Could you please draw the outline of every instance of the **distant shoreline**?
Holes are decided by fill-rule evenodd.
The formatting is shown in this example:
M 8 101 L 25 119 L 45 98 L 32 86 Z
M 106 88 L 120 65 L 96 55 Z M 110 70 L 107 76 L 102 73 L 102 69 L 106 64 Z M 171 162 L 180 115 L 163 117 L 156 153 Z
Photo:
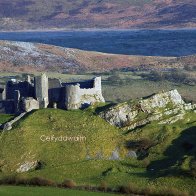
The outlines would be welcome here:
M 144 29 L 125 29 L 107 28 L 85 28 L 71 29 L 67 28 L 51 29 L 36 29 L 18 30 L 9 30 L 1 31 L 0 29 L 0 33 L 12 33 L 33 32 L 65 32 L 77 32 L 81 31 L 88 32 L 111 31 L 160 31 L 175 31 L 192 30 L 196 30 L 196 26 L 195 28 L 164 28 L 148 29 L 142 28 Z
M 196 49 L 195 45 L 196 41 L 195 34 L 196 36 L 196 29 L 192 30 L 176 29 L 170 30 L 160 29 L 155 30 L 117 29 L 73 29 L 75 30 L 67 29 L 60 29 L 56 30 L 52 29 L 45 29 L 41 31 L 33 31 L 9 32 L 0 33 L 0 39 L 4 40 L 39 43 L 46 44 L 68 48 L 74 48 L 87 51 L 95 51 L 103 53 L 116 54 L 131 55 L 154 56 L 170 56 L 175 57 L 191 55 L 196 53 Z

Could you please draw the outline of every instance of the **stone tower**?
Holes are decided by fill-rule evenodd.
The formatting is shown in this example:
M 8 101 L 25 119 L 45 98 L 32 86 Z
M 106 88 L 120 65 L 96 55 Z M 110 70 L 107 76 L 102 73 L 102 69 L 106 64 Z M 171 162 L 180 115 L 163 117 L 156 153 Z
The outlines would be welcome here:
M 65 107 L 67 110 L 71 110 L 76 109 L 88 107 L 90 105 L 92 105 L 96 103 L 105 102 L 104 98 L 103 98 L 102 94 L 101 77 L 97 77 L 93 79 L 93 80 L 85 82 L 86 83 L 84 86 L 84 83 L 67 84 L 65 87 L 65 93 L 64 91 L 65 97 Z M 90 87 L 89 85 L 90 83 Z
M 46 74 L 42 74 L 41 76 L 36 76 L 34 79 L 35 93 L 35 97 L 38 101 L 39 103 L 39 107 L 42 108 L 47 108 L 49 103 L 48 92 L 48 76 L 47 78 Z

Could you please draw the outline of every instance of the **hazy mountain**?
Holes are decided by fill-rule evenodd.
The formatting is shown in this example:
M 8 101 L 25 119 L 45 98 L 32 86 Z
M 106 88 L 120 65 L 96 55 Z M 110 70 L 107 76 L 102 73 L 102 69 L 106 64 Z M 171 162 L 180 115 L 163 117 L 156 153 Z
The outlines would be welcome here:
M 77 0 L 73 1 L 69 0 L 25 0 L 0 0 L 0 30 L 7 30 L 38 29 L 48 28 L 46 29 L 55 28 L 169 28 L 196 27 L 196 1 L 192 0 L 132 0 Z

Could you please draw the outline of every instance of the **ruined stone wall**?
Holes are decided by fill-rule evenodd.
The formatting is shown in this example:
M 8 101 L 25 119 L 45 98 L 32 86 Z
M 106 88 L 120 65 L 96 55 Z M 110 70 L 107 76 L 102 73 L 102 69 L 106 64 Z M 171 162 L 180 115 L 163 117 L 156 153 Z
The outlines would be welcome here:
M 6 100 L 6 89 L 4 89 L 1 94 L 1 100 Z
M 7 100 L 12 99 L 14 99 L 14 91 L 16 90 L 20 91 L 20 96 L 23 97 L 33 97 L 34 95 L 34 89 L 32 85 L 26 81 L 17 83 L 11 82 L 13 81 L 8 81 L 6 85 L 6 98 Z
M 96 77 L 95 79 L 87 81 L 76 83 L 66 83 L 62 84 L 59 79 L 51 79 L 49 80 L 45 73 L 40 76 L 36 76 L 34 79 L 34 84 L 31 83 L 31 78 L 28 76 L 25 82 L 16 82 L 10 81 L 7 83 L 5 91 L 0 90 L 5 94 L 6 92 L 5 102 L 0 105 L 1 108 L 5 107 L 9 112 L 9 113 L 13 113 L 28 112 L 34 109 L 44 108 L 51 107 L 65 109 L 69 110 L 74 109 L 84 108 L 95 103 L 100 102 L 105 102 L 105 101 L 102 95 L 101 81 L 101 77 Z
M 20 111 L 19 103 L 20 101 L 20 95 L 21 97 L 20 92 L 19 90 L 15 90 L 14 93 L 14 101 L 15 113 L 19 113 Z
M 4 95 L 5 93 L 5 89 L 4 88 L 0 88 L 0 101 L 4 100 L 5 99 Z
M 60 80 L 55 78 L 51 79 L 49 79 L 49 92 L 48 90 L 49 96 L 49 105 L 50 103 L 49 107 L 53 107 L 55 103 L 57 105 L 58 105 L 59 108 L 63 108 L 61 106 L 62 101 L 66 99 L 63 98 L 65 97 L 65 93 L 63 93 L 62 85 Z
M 5 109 L 4 106 L 3 101 L 0 100 L 0 113 L 5 113 Z
M 5 101 L 0 101 L 0 113 L 13 114 L 15 113 L 15 104 L 13 100 L 7 100 Z
M 39 102 L 33 98 L 31 97 L 27 98 L 22 98 L 20 102 L 20 108 L 22 112 L 29 112 L 33 110 L 39 109 Z
M 101 82 L 101 77 L 98 77 L 94 79 L 93 86 L 92 88 L 81 88 L 80 84 L 79 83 L 75 85 L 68 85 L 64 88 L 66 88 L 66 95 L 65 101 L 66 109 L 70 110 L 71 109 L 77 109 L 86 107 L 93 104 L 97 102 L 105 102 L 105 101 L 102 95 Z

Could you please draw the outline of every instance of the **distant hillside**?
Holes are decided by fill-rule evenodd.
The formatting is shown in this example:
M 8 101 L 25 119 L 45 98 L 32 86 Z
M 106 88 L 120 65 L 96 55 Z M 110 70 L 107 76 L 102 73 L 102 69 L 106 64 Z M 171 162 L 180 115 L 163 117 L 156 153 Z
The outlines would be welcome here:
M 52 71 L 64 73 L 67 72 L 71 73 L 92 72 L 100 72 L 107 71 L 115 69 L 128 68 L 151 69 L 181 68 L 188 64 L 192 66 L 195 65 L 196 60 L 196 56 L 190 56 L 175 58 L 177 57 L 156 57 L 140 56 L 118 55 L 109 54 L 94 52 L 82 51 L 82 50 L 66 48 L 49 45 L 20 42 L 0 41 L 0 70 L 3 71 L 31 72 L 36 71 Z
M 74 1 L 66 0 L 53 0 L 49 1 L 43 0 L 35 1 L 37 0 L 0 0 L 0 30 L 13 30 L 34 29 L 67 28 L 173 28 L 196 27 L 196 1 L 192 0 L 148 0 L 122 0 L 124 1 L 116 0 L 78 0 Z

